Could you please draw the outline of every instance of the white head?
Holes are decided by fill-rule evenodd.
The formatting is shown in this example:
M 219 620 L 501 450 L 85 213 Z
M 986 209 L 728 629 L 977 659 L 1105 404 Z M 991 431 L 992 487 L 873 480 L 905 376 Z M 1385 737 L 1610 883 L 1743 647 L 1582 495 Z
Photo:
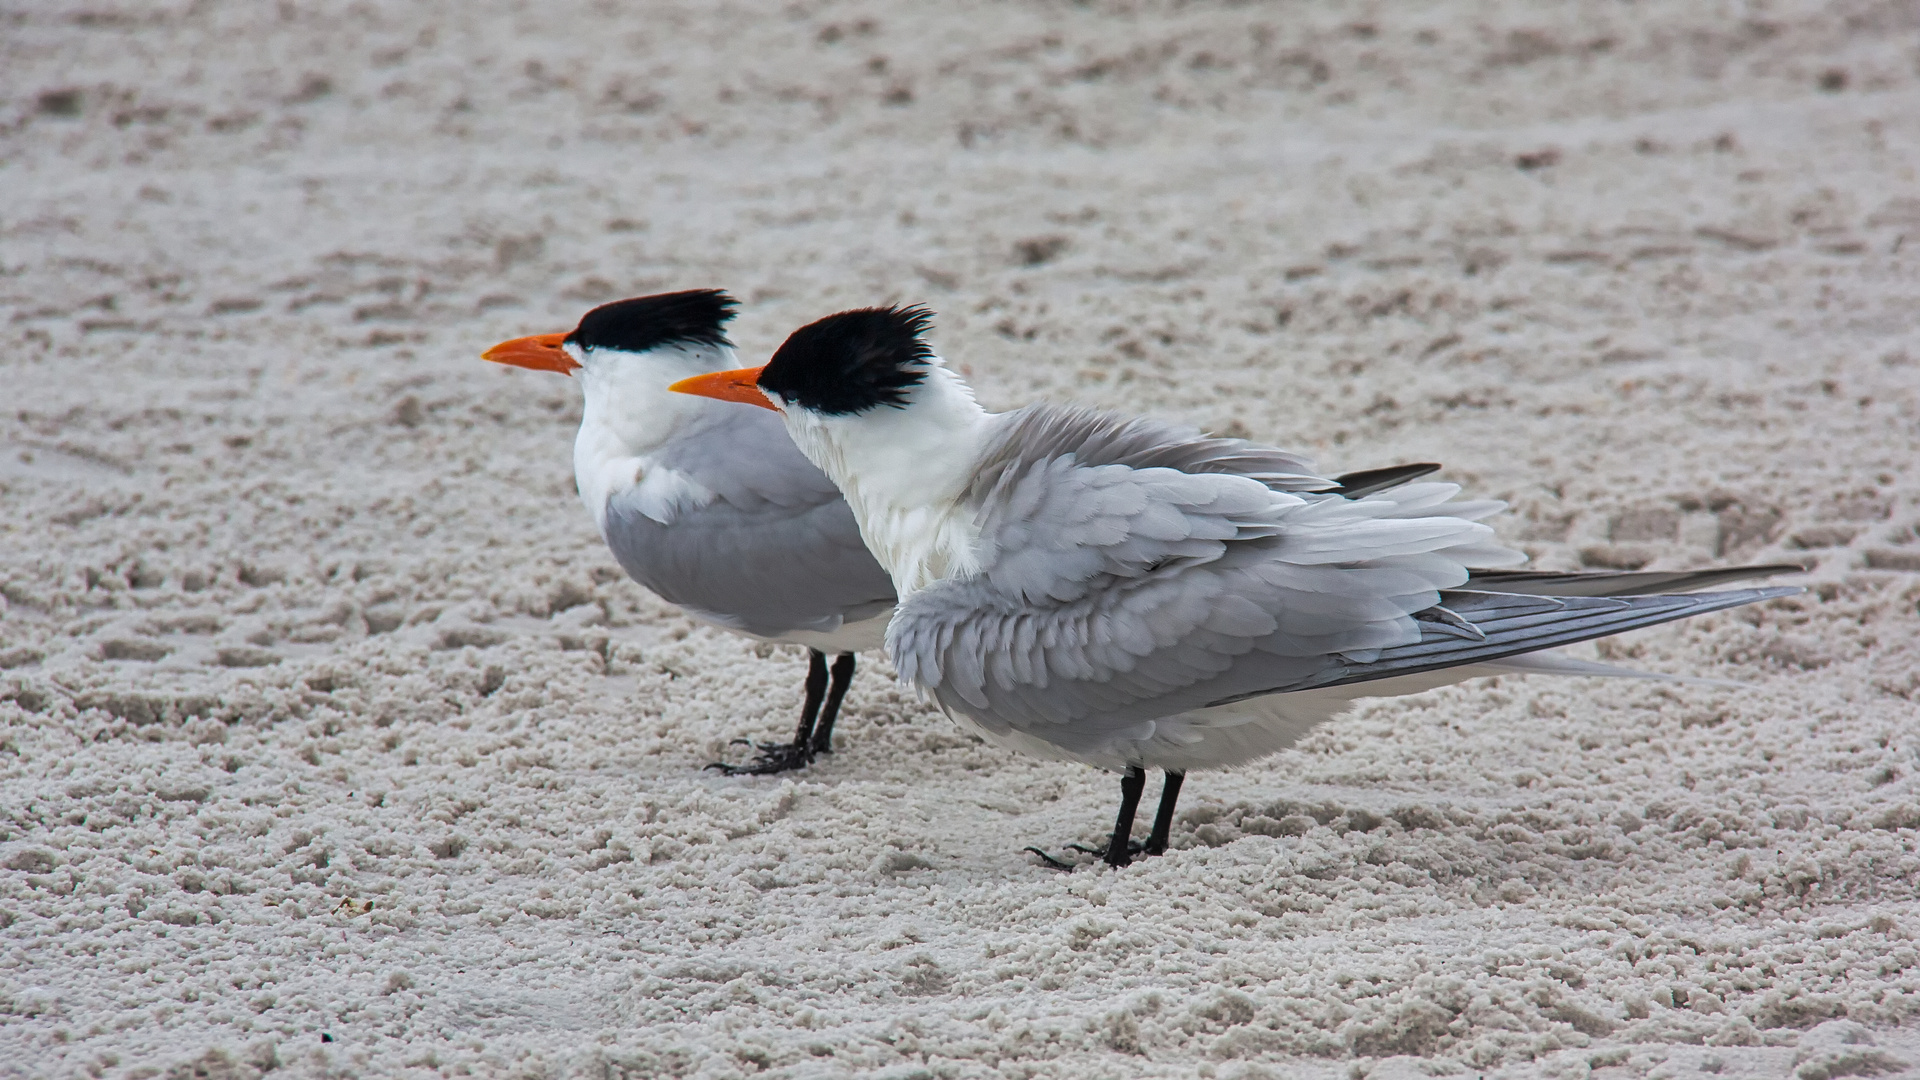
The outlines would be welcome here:
M 709 404 L 666 391 L 669 382 L 731 366 L 735 361 L 724 325 L 733 317 L 737 302 L 720 290 L 694 290 L 615 301 L 589 311 L 571 332 L 531 336 L 504 342 L 483 353 L 485 359 L 505 364 L 578 376 L 584 399 L 581 425 L 575 444 L 575 473 L 582 500 L 604 531 L 606 499 L 614 493 L 649 480 L 647 456 L 685 428 Z M 682 496 L 671 476 L 653 478 L 664 496 Z
M 665 441 L 676 419 L 699 406 L 663 391 L 665 382 L 726 367 L 733 363 L 732 345 L 724 331 L 738 304 L 720 290 L 693 290 L 620 300 L 590 310 L 572 331 L 512 339 L 485 351 L 483 358 L 494 362 L 579 376 L 587 410 L 583 426 L 596 422 L 611 427 L 637 449 Z
M 973 512 L 961 503 L 991 421 L 961 378 L 949 370 L 922 338 L 933 318 L 927 309 L 890 307 L 841 312 L 795 331 L 763 368 L 717 373 L 675 383 L 674 390 L 777 409 L 800 450 L 836 483 L 852 507 L 870 549 L 891 574 L 901 597 L 936 580 L 977 569 Z

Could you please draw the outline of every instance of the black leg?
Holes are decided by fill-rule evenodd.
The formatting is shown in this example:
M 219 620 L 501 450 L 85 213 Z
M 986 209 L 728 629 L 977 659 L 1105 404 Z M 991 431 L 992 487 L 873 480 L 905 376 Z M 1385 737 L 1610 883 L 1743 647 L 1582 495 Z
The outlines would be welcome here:
M 1184 778 L 1184 773 L 1168 771 L 1165 775 L 1165 780 L 1162 797 L 1157 811 L 1153 828 L 1144 850 L 1145 854 L 1152 856 L 1164 854 L 1168 846 L 1175 808 Z
M 811 742 L 824 695 L 827 689 L 828 672 L 825 654 L 817 650 L 809 649 L 809 667 L 805 682 L 805 692 L 802 714 L 793 744 L 796 750 L 808 747 Z
M 1121 781 L 1122 798 L 1114 831 L 1103 860 L 1111 866 L 1120 867 L 1128 865 L 1132 860 L 1131 833 L 1139 802 L 1144 789 L 1145 777 L 1144 770 L 1138 767 L 1129 767 L 1123 775 Z
M 829 674 L 824 652 L 810 649 L 802 714 L 794 741 L 789 744 L 757 744 L 758 756 L 748 764 L 736 766 L 717 762 L 706 767 L 717 769 L 726 775 L 769 775 L 805 767 L 813 762 L 815 727 L 828 688 Z
M 837 715 L 854 673 L 857 657 L 852 653 L 841 653 L 831 667 L 831 685 L 812 737 L 812 750 L 816 753 L 832 753 L 831 741 Z

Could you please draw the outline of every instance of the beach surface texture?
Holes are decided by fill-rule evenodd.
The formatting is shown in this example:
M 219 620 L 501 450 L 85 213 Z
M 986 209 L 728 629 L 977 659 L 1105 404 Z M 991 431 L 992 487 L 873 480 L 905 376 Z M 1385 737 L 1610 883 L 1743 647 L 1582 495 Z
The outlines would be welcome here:
M 1847 1077 L 1920 1067 L 1920 39 L 1911 0 L 1734 4 L 1040 2 L 584 3 L 15 0 L 0 18 L 0 1077 L 775 1077 L 1006 1078 Z M 1147 413 L 1307 452 L 1332 473 L 1430 459 L 1471 495 L 1511 502 L 1494 526 L 1545 570 L 1801 561 L 1807 594 L 1629 635 L 1576 655 L 1739 685 L 1505 677 L 1363 706 L 1255 767 L 1192 777 L 1166 857 L 1060 874 L 1021 849 L 1102 841 L 1117 793 L 1112 775 L 1010 755 L 970 738 L 868 659 L 845 706 L 836 753 L 793 775 L 729 779 L 701 766 L 792 731 L 804 656 L 695 624 L 623 577 L 575 497 L 570 457 L 580 400 L 569 379 L 480 361 L 503 338 L 568 329 L 597 302 L 699 286 L 735 292 L 741 363 L 760 363 L 792 328 L 842 307 L 924 301 L 939 313 L 932 341 L 996 409 L 1045 398 Z

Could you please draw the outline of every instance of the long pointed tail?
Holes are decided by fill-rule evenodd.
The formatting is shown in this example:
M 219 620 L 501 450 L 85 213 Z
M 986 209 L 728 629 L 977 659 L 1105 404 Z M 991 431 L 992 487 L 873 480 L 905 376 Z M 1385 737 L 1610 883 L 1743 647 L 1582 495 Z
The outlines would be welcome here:
M 1364 660 L 1357 657 L 1292 690 L 1360 683 L 1456 666 L 1502 661 L 1578 642 L 1700 614 L 1799 593 L 1798 587 L 1767 587 L 1702 594 L 1610 597 L 1550 597 L 1462 591 L 1443 592 L 1441 606 L 1415 615 L 1422 620 L 1422 641 L 1385 649 Z M 1542 671 L 1556 662 L 1544 659 L 1519 664 Z M 1562 663 L 1578 666 L 1581 662 L 1560 657 Z

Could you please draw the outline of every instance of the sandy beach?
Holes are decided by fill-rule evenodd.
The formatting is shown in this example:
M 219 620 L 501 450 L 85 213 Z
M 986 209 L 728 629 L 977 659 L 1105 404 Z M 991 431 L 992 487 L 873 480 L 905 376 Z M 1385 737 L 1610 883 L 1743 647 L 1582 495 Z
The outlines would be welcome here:
M 0 1077 L 780 1077 L 997 1078 L 1846 1077 L 1920 1069 L 1920 9 L 1905 0 L 1742 4 L 1306 3 L 352 3 L 14 0 L 0 20 Z M 726 778 L 701 766 L 792 728 L 804 655 L 701 627 L 623 577 L 575 497 L 570 454 L 580 399 L 567 378 L 482 363 L 494 341 L 569 328 L 589 306 L 623 296 L 702 286 L 733 291 L 742 359 L 758 363 L 797 325 L 846 306 L 924 301 L 939 313 L 933 343 L 997 409 L 1045 398 L 1144 412 L 1307 452 L 1331 472 L 1430 459 L 1471 494 L 1512 504 L 1492 525 L 1546 570 L 1802 562 L 1808 593 L 1575 649 L 1576 655 L 1741 685 L 1503 677 L 1366 705 L 1253 768 L 1191 777 L 1169 854 L 1119 871 L 1053 872 L 1021 849 L 1101 841 L 1116 792 L 1110 775 L 1017 757 L 968 737 L 869 658 L 848 697 L 837 754 L 782 778 Z

